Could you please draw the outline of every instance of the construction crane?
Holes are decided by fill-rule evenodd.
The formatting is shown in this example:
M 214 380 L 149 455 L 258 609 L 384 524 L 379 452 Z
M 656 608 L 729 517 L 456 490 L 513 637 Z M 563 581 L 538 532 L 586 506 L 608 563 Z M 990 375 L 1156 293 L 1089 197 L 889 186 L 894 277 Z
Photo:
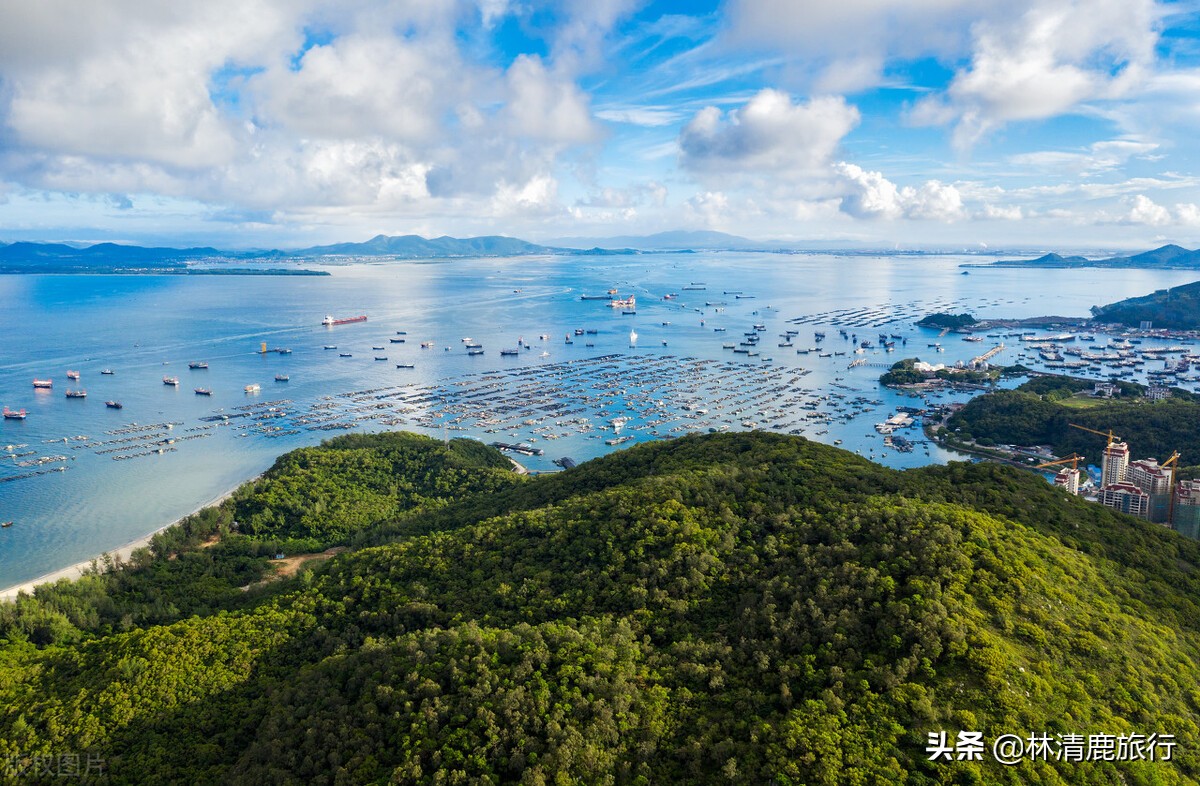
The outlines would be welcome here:
M 1072 423 L 1068 423 L 1069 426 L 1085 431 L 1102 436 L 1107 438 L 1107 447 L 1109 447 L 1115 442 L 1120 440 L 1120 437 L 1114 434 L 1111 429 L 1106 432 L 1099 431 L 1088 427 Z
M 1170 465 L 1176 465 L 1171 467 L 1170 485 L 1167 521 L 1168 525 L 1174 526 L 1174 502 L 1176 494 L 1176 473 L 1177 461 L 1180 457 L 1180 453 L 1176 450 L 1172 456 L 1159 466 L 1165 468 Z
M 1079 462 L 1085 460 L 1085 456 L 1073 455 L 1069 457 L 1055 461 L 1039 464 L 1034 467 L 1036 469 L 1046 468 L 1063 464 L 1070 463 L 1073 470 L 1078 469 Z

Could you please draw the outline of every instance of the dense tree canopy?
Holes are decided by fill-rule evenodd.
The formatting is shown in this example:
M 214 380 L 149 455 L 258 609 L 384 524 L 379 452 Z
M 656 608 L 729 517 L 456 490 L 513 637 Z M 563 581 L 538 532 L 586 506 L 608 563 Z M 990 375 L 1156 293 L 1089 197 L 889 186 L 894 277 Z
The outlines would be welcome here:
M 1200 545 L 1155 526 L 1073 499 L 1035 476 L 999 466 L 959 464 L 900 473 L 801 438 L 754 433 L 697 436 L 638 446 L 551 476 L 525 480 L 505 472 L 500 454 L 471 443 L 442 444 L 410 435 L 346 437 L 283 457 L 266 477 L 217 509 L 195 517 L 121 571 L 39 589 L 35 597 L 0 607 L 0 758 L 96 751 L 116 783 L 948 783 L 1190 783 L 1200 776 Z M 1179 741 L 1172 762 L 1062 762 L 928 761 L 927 734 L 937 732 L 1170 733 Z M 283 539 L 315 549 L 337 542 L 348 550 L 282 578 L 264 555 Z

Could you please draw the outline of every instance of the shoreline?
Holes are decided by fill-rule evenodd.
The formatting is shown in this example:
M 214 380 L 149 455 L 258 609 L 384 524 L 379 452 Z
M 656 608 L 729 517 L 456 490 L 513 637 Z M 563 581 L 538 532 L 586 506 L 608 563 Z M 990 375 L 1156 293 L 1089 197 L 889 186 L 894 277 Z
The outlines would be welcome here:
M 194 515 L 207 508 L 220 504 L 231 497 L 244 484 L 255 480 L 261 475 L 255 475 L 199 506 L 190 513 L 186 514 L 138 539 L 129 542 L 116 548 L 105 551 L 93 557 L 42 575 L 25 582 L 0 589 L 0 603 L 15 601 L 21 592 L 32 595 L 35 587 L 56 582 L 64 578 L 74 580 L 83 576 L 95 564 L 102 568 L 104 556 L 110 556 L 123 562 L 128 560 L 131 554 L 137 549 L 148 546 L 154 536 L 180 523 L 189 516 Z

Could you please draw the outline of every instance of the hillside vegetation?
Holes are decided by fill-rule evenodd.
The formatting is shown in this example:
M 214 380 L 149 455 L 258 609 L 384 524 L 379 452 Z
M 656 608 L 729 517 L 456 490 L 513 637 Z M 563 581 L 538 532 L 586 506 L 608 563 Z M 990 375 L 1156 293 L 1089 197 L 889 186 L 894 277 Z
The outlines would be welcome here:
M 1173 398 L 1158 401 L 1124 397 L 1138 395 L 1142 388 L 1131 383 L 1121 383 L 1122 397 L 1099 401 L 1086 409 L 1064 405 L 1063 401 L 1080 390 L 1090 389 L 1094 383 L 1059 377 L 1039 377 L 1011 391 L 997 391 L 973 398 L 963 409 L 948 420 L 948 427 L 959 430 L 958 436 L 988 444 L 1048 445 L 1059 455 L 1081 454 L 1094 464 L 1099 462 L 1106 443 L 1105 437 L 1070 427 L 1072 423 L 1103 432 L 1110 431 L 1129 444 L 1135 458 L 1154 457 L 1163 462 L 1176 450 L 1182 453 L 1177 465 L 1184 467 L 1200 464 L 1200 432 L 1195 428 L 1200 415 L 1200 403 L 1195 395 L 1177 389 Z
M 1155 292 L 1148 295 L 1130 298 L 1092 309 L 1093 319 L 1099 322 L 1121 324 L 1136 327 L 1143 321 L 1151 322 L 1155 328 L 1190 330 L 1200 328 L 1200 281 Z
M 95 751 L 113 783 L 752 784 L 889 783 L 1194 783 L 1200 775 L 1200 543 L 1069 497 L 1033 475 L 998 466 L 961 464 L 900 473 L 802 438 L 751 433 L 698 436 L 638 446 L 551 476 L 524 480 L 506 471 L 500 455 L 467 440 L 442 444 L 408 434 L 349 436 L 284 456 L 262 480 L 156 542 L 127 570 L 48 587 L 0 610 L 0 758 Z M 927 761 L 927 734 L 941 730 L 986 733 L 1174 733 L 1179 746 L 1170 762 L 1062 762 Z M 348 550 L 291 578 L 276 578 L 266 554 L 334 544 Z

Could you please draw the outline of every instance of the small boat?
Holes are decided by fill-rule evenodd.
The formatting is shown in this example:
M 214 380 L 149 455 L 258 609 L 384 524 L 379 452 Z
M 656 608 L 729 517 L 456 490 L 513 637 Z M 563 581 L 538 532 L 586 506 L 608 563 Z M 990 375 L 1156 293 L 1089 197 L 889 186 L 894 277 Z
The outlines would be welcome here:
M 274 351 L 281 355 L 288 355 L 292 354 L 292 350 L 289 348 L 276 348 Z
M 468 355 L 474 356 L 479 355 L 484 355 L 484 349 L 468 349 Z
M 33 387 L 36 389 L 45 389 L 52 388 L 53 383 L 51 379 L 47 379 L 43 380 L 34 378 L 33 383 Z
M 468 349 L 482 349 L 482 345 L 476 342 L 466 343 L 465 346 Z
M 207 388 L 201 388 L 199 387 L 194 389 L 194 393 L 198 395 L 208 396 L 212 396 L 212 390 Z
M 248 394 L 252 394 L 260 392 L 261 387 L 258 383 L 255 383 L 244 386 L 244 392 Z
M 400 364 L 396 364 L 396 368 L 401 369 L 410 369 L 415 368 L 415 364 L 409 363 L 404 363 Z
M 67 370 L 66 375 L 69 379 L 80 380 L 80 372 L 76 370 Z
M 75 390 L 68 389 L 65 394 L 67 398 L 86 398 L 87 394 L 86 390 L 81 389 Z
M 513 349 L 504 349 L 500 351 L 500 356 L 515 356 L 519 355 L 519 350 Z
M 372 346 L 372 350 L 378 351 L 379 350 L 383 350 L 385 346 Z
M 102 369 L 100 372 L 101 375 L 114 375 L 115 371 L 105 368 L 107 369 Z
M 9 520 L 9 521 L 0 522 L 0 528 L 9 528 L 13 526 L 13 521 Z
M 188 369 L 208 369 L 208 362 L 188 362 Z
M 328 350 L 335 350 L 338 348 L 337 345 L 324 345 L 323 349 Z
M 339 357 L 347 358 L 352 357 L 352 353 L 339 353 Z
M 6 406 L 3 408 L 3 418 L 7 419 L 22 420 L 26 419 L 27 413 L 25 409 L 16 410 L 12 410 Z
M 421 342 L 420 346 L 423 349 L 428 349 L 434 346 L 434 341 L 428 341 L 426 342 Z
M 402 338 L 391 338 L 388 340 L 392 343 L 405 343 L 406 339 Z
M 398 330 L 397 332 L 396 330 L 396 335 L 400 335 L 403 336 L 407 335 L 407 331 L 402 330 Z
M 162 381 L 164 385 L 175 386 L 179 386 L 179 381 L 178 377 L 163 377 Z
M 123 405 L 119 402 L 114 400 L 110 400 L 105 402 L 106 407 L 114 409 L 122 409 Z
M 374 359 L 376 361 L 387 361 L 388 358 L 385 356 L 375 356 Z
M 290 376 L 286 374 L 276 374 L 273 379 L 277 382 L 287 382 L 290 380 Z

